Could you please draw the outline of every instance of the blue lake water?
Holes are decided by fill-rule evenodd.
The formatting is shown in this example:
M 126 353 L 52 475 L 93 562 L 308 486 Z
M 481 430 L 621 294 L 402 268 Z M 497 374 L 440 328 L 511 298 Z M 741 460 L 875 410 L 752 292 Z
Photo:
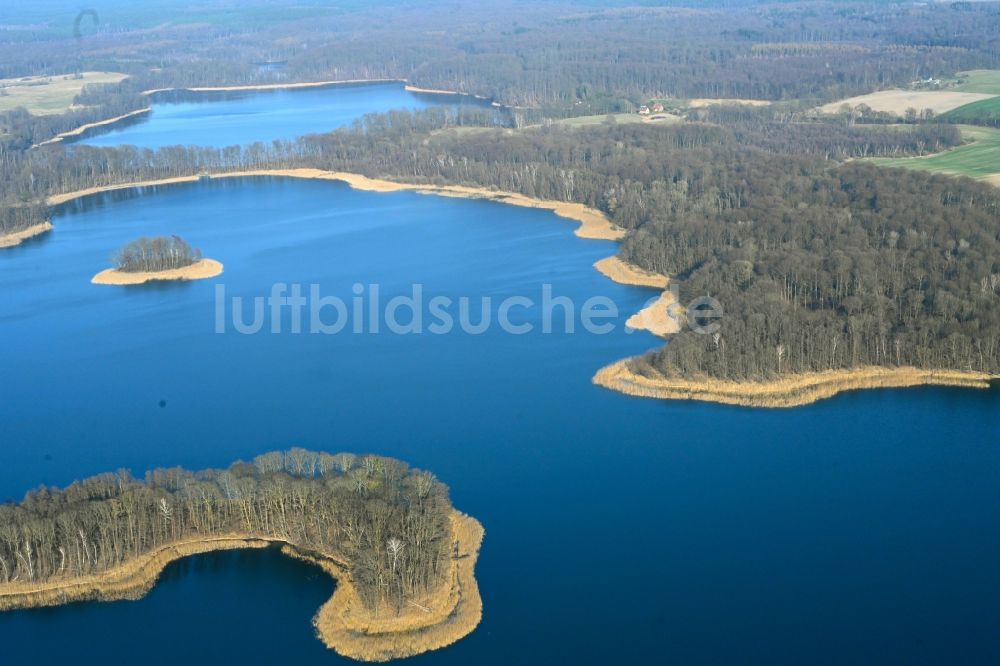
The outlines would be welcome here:
M 65 205 L 54 218 L 54 232 L 0 254 L 0 461 L 0 499 L 19 499 L 27 489 L 121 468 L 221 466 L 272 449 L 299 446 L 390 455 L 432 471 L 451 486 L 454 505 L 483 521 L 487 534 L 477 571 L 486 610 L 480 628 L 455 646 L 411 660 L 416 664 L 1000 663 L 1000 599 L 1000 392 L 925 388 L 851 393 L 804 408 L 776 411 L 630 398 L 592 386 L 589 379 L 600 366 L 655 346 L 658 340 L 622 326 L 655 293 L 609 282 L 590 266 L 616 250 L 613 243 L 577 239 L 572 224 L 545 211 L 409 193 L 378 194 L 353 191 L 341 183 L 261 178 L 206 182 L 101 195 Z M 185 661 L 342 663 L 315 639 L 309 620 L 333 587 L 314 568 L 269 551 L 206 555 L 175 564 L 146 600 L 0 614 L 0 663 L 104 664 L 112 650 L 152 665 Z M 579 305 L 595 295 L 611 299 L 621 311 L 610 334 L 539 330 L 540 308 L 516 309 L 511 319 L 537 326 L 524 336 L 502 332 L 401 335 L 386 333 L 294 334 L 286 311 L 280 333 L 239 334 L 227 319 L 225 333 L 216 332 L 216 288 L 245 300 L 268 295 L 277 283 L 312 285 L 349 301 L 353 286 L 378 284 L 383 302 L 422 284 L 425 296 L 540 299 L 544 283 Z M 216 280 L 135 288 L 97 287 L 88 282 L 116 248 L 140 235 L 178 233 L 227 267 Z
M 97 146 L 114 146 L 126 144 L 153 149 L 177 144 L 221 147 L 292 138 L 307 134 L 327 132 L 350 123 L 368 113 L 403 109 L 414 110 L 443 105 L 456 106 L 455 102 L 467 101 L 471 98 L 452 97 L 445 102 L 441 96 L 410 93 L 400 84 L 374 84 L 368 85 L 327 87 L 310 89 L 254 91 L 188 94 L 189 102 L 153 102 L 151 113 L 114 125 L 111 131 L 97 131 L 75 143 Z

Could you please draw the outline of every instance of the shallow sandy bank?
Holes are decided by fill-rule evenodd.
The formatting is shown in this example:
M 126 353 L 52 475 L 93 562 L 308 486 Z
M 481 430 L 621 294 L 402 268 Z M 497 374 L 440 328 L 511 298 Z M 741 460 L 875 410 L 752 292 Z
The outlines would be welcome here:
M 50 231 L 53 227 L 51 223 L 47 221 L 29 227 L 21 231 L 4 235 L 0 235 L 0 248 L 7 248 L 19 245 L 25 240 Z
M 659 337 L 667 337 L 676 333 L 680 330 L 679 309 L 673 293 L 669 291 L 663 291 L 657 299 L 646 307 L 631 316 L 626 322 L 626 326 L 634 329 L 647 331 Z
M 209 176 L 195 175 L 94 187 L 63 194 L 50 196 L 47 201 L 49 205 L 55 205 L 92 194 L 137 187 L 156 186 L 198 181 L 204 178 L 229 178 L 263 176 L 273 176 L 342 181 L 355 189 L 378 192 L 412 191 L 437 195 L 488 199 L 519 206 L 548 209 L 559 215 L 579 222 L 580 226 L 575 232 L 577 236 L 590 239 L 619 240 L 624 237 L 625 231 L 615 226 L 602 212 L 578 203 L 534 199 L 520 194 L 493 190 L 487 188 L 464 186 L 441 186 L 398 182 L 371 178 L 358 174 L 309 168 L 257 170 L 213 174 Z
M 335 555 L 301 549 L 283 539 L 251 535 L 220 535 L 165 545 L 130 562 L 105 573 L 40 584 L 12 583 L 0 585 L 0 610 L 56 606 L 79 601 L 139 600 L 153 587 L 165 567 L 173 562 L 193 555 L 224 550 L 263 548 L 276 544 L 288 555 L 317 564 L 338 581 L 333 596 L 319 611 L 313 621 L 320 641 L 343 656 L 364 661 L 384 661 L 413 655 L 447 646 L 469 634 L 482 619 L 482 602 L 474 575 L 474 569 L 484 533 L 482 526 L 475 519 L 455 511 L 451 517 L 454 554 L 449 562 L 447 581 L 440 589 L 422 599 L 414 600 L 398 615 L 390 609 L 377 616 L 362 606 L 351 581 L 348 565 Z
M 899 388 L 923 385 L 936 385 L 983 388 L 989 388 L 990 380 L 998 377 L 982 373 L 947 370 L 924 370 L 911 367 L 893 368 L 865 367 L 849 370 L 837 370 L 788 376 L 773 382 L 740 382 L 711 379 L 694 380 L 663 377 L 650 378 L 635 373 L 628 367 L 628 360 L 617 362 L 598 371 L 593 380 L 595 384 L 630 395 L 663 399 L 690 399 L 753 407 L 791 407 L 809 404 L 845 391 L 876 388 Z
M 666 289 L 669 281 L 666 276 L 648 271 L 622 260 L 617 256 L 610 256 L 595 263 L 594 267 L 602 274 L 613 281 L 620 284 L 661 289 Z
M 205 279 L 215 277 L 223 273 L 223 263 L 210 259 L 204 259 L 182 268 L 151 272 L 126 272 L 115 269 L 106 269 L 94 276 L 91 281 L 93 284 L 106 285 L 138 285 L 153 281 L 190 280 Z
M 387 79 L 360 79 L 332 80 L 313 82 L 283 83 L 247 85 L 213 86 L 206 86 L 175 88 L 161 88 L 142 91 L 142 95 L 151 95 L 155 93 L 181 91 L 204 92 L 258 91 L 328 87 L 384 83 L 406 83 L 403 79 L 385 78 Z
M 492 100 L 488 97 L 476 94 L 442 89 L 425 88 L 414 86 L 407 83 L 404 87 L 409 92 L 420 94 L 465 97 L 485 102 L 489 102 L 494 108 L 500 108 L 504 106 L 498 102 Z
M 50 144 L 62 141 L 63 139 L 81 135 L 86 131 L 93 128 L 112 124 L 128 118 L 147 113 L 151 111 L 150 106 L 142 109 L 137 110 L 112 118 L 82 125 L 74 129 L 58 134 L 54 137 L 35 145 L 36 147 Z
M 639 330 L 645 330 L 658 336 L 664 337 L 677 333 L 680 329 L 679 315 L 674 294 L 666 290 L 670 279 L 666 276 L 648 271 L 622 260 L 615 255 L 596 262 L 594 266 L 601 274 L 618 283 L 627 285 L 660 289 L 664 290 L 658 298 L 637 313 L 633 314 L 626 322 L 627 327 Z

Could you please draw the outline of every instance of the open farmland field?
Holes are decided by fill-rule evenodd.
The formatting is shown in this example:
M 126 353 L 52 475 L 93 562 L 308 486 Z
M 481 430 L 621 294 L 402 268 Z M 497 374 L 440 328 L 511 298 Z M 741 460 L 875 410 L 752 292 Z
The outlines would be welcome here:
M 602 114 L 573 117 L 555 121 L 555 124 L 571 127 L 580 127 L 598 125 L 608 123 L 610 118 L 615 123 L 674 123 L 682 120 L 677 116 L 666 113 L 659 113 L 648 116 L 644 116 L 634 113 L 617 113 L 615 114 Z
M 702 108 L 715 105 L 734 105 L 757 106 L 768 106 L 772 102 L 768 100 L 747 99 L 725 98 L 696 98 L 688 100 L 687 105 L 690 108 Z
M 940 153 L 927 156 L 896 159 L 875 159 L 871 162 L 884 166 L 899 167 L 948 174 L 982 178 L 1000 173 L 1000 129 L 965 126 L 961 129 L 964 138 L 971 143 Z
M 962 106 L 940 116 L 941 119 L 950 122 L 996 125 L 1000 124 L 1000 97 L 993 97 Z
M 123 74 L 112 72 L 84 72 L 79 76 L 71 74 L 49 77 L 27 77 L 16 79 L 0 79 L 0 112 L 24 106 L 31 114 L 41 115 L 62 113 L 69 109 L 73 100 L 79 93 L 84 85 L 100 83 L 117 83 L 127 76 Z
M 1000 70 L 972 70 L 958 73 L 956 77 L 956 84 L 950 89 L 954 91 L 1000 95 Z
M 820 107 L 822 113 L 837 113 L 846 105 L 852 108 L 863 104 L 876 111 L 896 114 L 901 116 L 910 108 L 920 111 L 931 108 L 936 114 L 943 114 L 959 107 L 991 98 L 992 94 L 971 92 L 904 90 L 897 89 L 877 92 L 829 103 Z

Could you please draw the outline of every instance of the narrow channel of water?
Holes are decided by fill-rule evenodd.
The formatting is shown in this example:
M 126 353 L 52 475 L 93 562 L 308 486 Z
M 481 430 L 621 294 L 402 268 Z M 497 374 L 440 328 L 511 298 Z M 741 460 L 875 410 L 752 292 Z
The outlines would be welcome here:
M 174 93 L 153 95 L 152 112 L 111 125 L 112 129 L 96 129 L 75 143 L 96 146 L 132 145 L 154 149 L 178 144 L 219 147 L 294 138 L 307 134 L 327 132 L 352 123 L 366 114 L 395 110 L 416 110 L 437 106 L 455 108 L 460 104 L 478 104 L 473 98 L 418 94 L 407 91 L 402 84 L 393 83 L 281 90 L 192 93 L 181 95 Z

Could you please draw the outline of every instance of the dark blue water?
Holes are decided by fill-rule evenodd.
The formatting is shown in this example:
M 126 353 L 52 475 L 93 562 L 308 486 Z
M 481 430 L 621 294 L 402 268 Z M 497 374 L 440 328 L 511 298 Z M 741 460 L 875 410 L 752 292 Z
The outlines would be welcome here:
M 27 649 L 35 648 L 34 663 L 105 663 L 110 653 L 125 655 L 126 662 L 168 666 L 182 659 L 189 664 L 233 664 L 231 655 L 240 651 L 249 656 L 248 663 L 292 663 L 284 647 L 289 641 L 303 647 L 296 655 L 321 664 L 330 652 L 316 638 L 310 622 L 311 614 L 332 595 L 333 583 L 321 570 L 283 556 L 277 548 L 260 551 L 237 551 L 212 553 L 173 563 L 165 570 L 157 586 L 140 602 L 79 605 L 8 613 L 3 620 L 5 634 L 16 637 L 13 650 L 5 646 L 2 664 L 27 664 Z M 155 608 L 155 616 L 148 613 L 147 608 Z M 62 633 L 72 626 L 71 635 Z M 167 634 L 182 629 L 183 634 Z M 53 640 L 64 635 L 69 640 Z
M 408 193 L 357 193 L 338 183 L 259 179 L 191 184 L 134 195 L 106 195 L 68 206 L 55 219 L 53 233 L 0 255 L 4 307 L 0 315 L 0 497 L 18 498 L 29 488 L 123 467 L 218 466 L 274 448 L 295 446 L 385 454 L 433 471 L 451 487 L 455 505 L 480 519 L 488 531 L 477 572 L 485 604 L 484 622 L 468 639 L 413 663 L 460 664 L 997 663 L 1000 658 L 1000 441 L 1000 392 L 927 388 L 852 393 L 800 409 L 775 411 L 629 398 L 594 387 L 589 379 L 600 366 L 657 344 L 650 335 L 625 333 L 620 323 L 654 294 L 613 284 L 590 267 L 616 246 L 574 238 L 571 224 L 547 212 Z M 309 620 L 331 587 L 311 568 L 268 553 L 194 558 L 144 601 L 0 615 L 4 663 L 66 661 L 68 645 L 77 664 L 99 664 L 126 642 L 137 659 L 165 663 L 224 654 L 230 663 L 280 655 L 289 663 L 339 663 L 313 639 Z M 543 282 L 579 303 L 594 295 L 608 296 L 622 309 L 615 332 L 508 335 L 494 327 L 482 335 L 304 334 L 215 334 L 215 285 L 224 284 L 228 295 L 266 296 L 275 282 L 320 284 L 324 293 L 350 298 L 352 285 L 378 283 L 386 300 L 422 282 L 426 294 L 477 297 L 523 294 L 539 301 Z M 97 287 L 88 283 L 116 247 L 141 234 L 179 233 L 227 268 L 219 279 L 149 288 Z M 536 322 L 537 310 L 518 310 L 515 319 Z
M 367 113 L 406 109 L 414 110 L 443 105 L 442 97 L 412 93 L 405 90 L 402 84 L 377 84 L 308 89 L 215 93 L 199 93 L 200 100 L 168 103 L 154 102 L 150 113 L 116 125 L 109 131 L 95 133 L 77 142 L 95 146 L 114 146 L 126 144 L 152 149 L 178 144 L 221 147 L 282 139 L 291 139 L 305 134 L 326 132 L 351 123 Z M 447 102 L 451 107 L 467 98 L 448 98 Z

